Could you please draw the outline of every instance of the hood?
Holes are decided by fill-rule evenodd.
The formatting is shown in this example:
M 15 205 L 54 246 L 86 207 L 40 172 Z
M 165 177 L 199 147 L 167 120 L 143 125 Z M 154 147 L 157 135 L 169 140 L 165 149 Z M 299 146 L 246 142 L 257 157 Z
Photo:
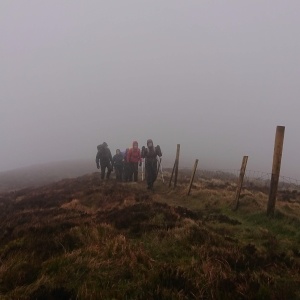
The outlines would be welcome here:
M 152 147 L 153 145 L 153 140 L 152 139 L 148 139 L 147 142 L 147 147 L 149 143 L 152 143 Z
M 137 145 L 138 147 L 138 142 L 137 141 L 133 141 L 132 146 Z

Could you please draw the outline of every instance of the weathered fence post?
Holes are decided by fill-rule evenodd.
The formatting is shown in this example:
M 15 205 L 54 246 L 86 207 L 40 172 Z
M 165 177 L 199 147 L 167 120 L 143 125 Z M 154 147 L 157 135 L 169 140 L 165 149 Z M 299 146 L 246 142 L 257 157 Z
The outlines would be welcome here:
M 189 196 L 191 190 L 195 175 L 198 163 L 198 159 L 196 159 L 195 162 L 194 167 L 191 178 L 189 185 L 188 191 L 187 194 Z
M 171 185 L 172 180 L 176 165 L 176 161 L 175 161 L 171 175 L 169 183 L 169 188 Z
M 239 205 L 239 199 L 243 183 L 246 167 L 247 166 L 248 156 L 243 156 L 242 164 L 241 166 L 239 178 L 236 192 L 235 201 L 235 205 L 234 210 L 237 210 Z
M 175 162 L 176 164 L 175 171 L 174 186 L 175 188 L 177 184 L 178 170 L 179 162 L 180 148 L 180 144 L 177 144 L 176 158 Z
M 176 187 L 178 174 L 179 157 L 180 151 L 180 144 L 177 144 L 177 148 L 175 161 L 172 172 L 171 177 L 169 183 L 169 188 L 171 185 L 172 181 L 174 172 L 175 172 L 174 187 Z
M 281 162 L 283 147 L 284 138 L 285 126 L 277 126 L 275 140 L 273 159 L 273 162 L 272 171 L 270 189 L 268 202 L 267 209 L 267 215 L 272 216 L 274 215 L 275 206 L 277 194 L 279 179 L 281 164 Z

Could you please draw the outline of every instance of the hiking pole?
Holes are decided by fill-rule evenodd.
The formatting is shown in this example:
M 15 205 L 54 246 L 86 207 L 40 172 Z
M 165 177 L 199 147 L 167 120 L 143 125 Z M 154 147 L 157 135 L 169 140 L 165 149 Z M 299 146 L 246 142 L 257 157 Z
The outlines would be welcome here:
M 157 178 L 159 170 L 160 170 L 161 166 L 161 162 L 162 158 L 160 157 L 161 158 L 157 159 L 158 165 L 157 169 L 156 178 Z M 162 176 L 162 178 L 163 183 L 164 181 Z
M 142 181 L 144 181 L 144 159 L 142 162 Z

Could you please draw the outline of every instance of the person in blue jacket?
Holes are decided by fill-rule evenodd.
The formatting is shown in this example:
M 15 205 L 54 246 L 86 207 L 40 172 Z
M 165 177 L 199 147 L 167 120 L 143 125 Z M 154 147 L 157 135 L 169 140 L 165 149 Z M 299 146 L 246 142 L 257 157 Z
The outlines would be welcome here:
M 117 148 L 116 153 L 113 157 L 112 162 L 112 167 L 115 171 L 117 181 L 122 181 L 123 167 L 123 162 L 124 158 L 120 150 L 118 149 Z

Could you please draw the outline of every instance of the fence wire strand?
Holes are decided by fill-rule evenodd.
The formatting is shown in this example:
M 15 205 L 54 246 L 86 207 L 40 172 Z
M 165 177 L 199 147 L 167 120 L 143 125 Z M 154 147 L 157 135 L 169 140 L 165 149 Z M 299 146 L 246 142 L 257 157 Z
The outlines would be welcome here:
M 258 186 L 262 187 L 269 187 L 271 179 L 271 173 L 261 171 L 253 170 L 246 170 L 244 177 L 243 187 L 248 187 Z M 198 172 L 199 176 L 203 178 L 211 178 L 225 180 L 230 180 L 237 181 L 239 177 L 240 170 L 236 169 L 203 169 Z M 278 190 L 293 190 L 300 191 L 300 180 L 298 179 L 292 178 L 288 176 L 280 176 L 279 179 Z

